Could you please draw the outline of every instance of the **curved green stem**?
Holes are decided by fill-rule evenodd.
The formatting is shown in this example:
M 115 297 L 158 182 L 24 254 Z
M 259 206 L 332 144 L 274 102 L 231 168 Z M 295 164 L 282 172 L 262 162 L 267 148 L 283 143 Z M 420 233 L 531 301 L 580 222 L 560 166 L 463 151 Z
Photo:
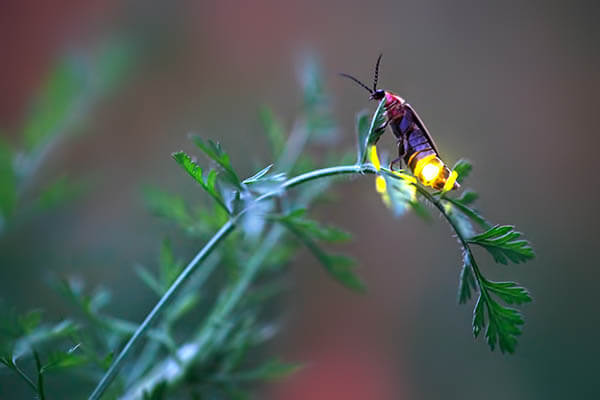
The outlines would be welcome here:
M 10 365 L 25 381 L 32 389 L 36 394 L 38 392 L 36 384 L 29 377 L 24 371 L 20 369 L 20 367 L 16 364 L 16 360 L 13 359 L 11 365 Z
M 114 379 L 119 370 L 121 365 L 137 343 L 144 335 L 154 321 L 165 308 L 170 300 L 180 289 L 204 259 L 213 251 L 216 246 L 234 230 L 234 219 L 229 219 L 221 228 L 197 254 L 180 274 L 167 291 L 160 299 L 135 332 L 104 375 L 92 393 L 89 397 L 90 400 L 98 400 Z
M 349 174 L 358 174 L 371 173 L 373 174 L 377 172 L 375 168 L 370 164 L 365 164 L 361 165 L 355 164 L 353 165 L 337 166 L 311 171 L 286 180 L 278 189 L 266 193 L 256 198 L 255 203 L 257 203 L 263 200 L 279 195 L 282 190 L 288 189 L 310 181 L 319 179 L 330 176 Z M 247 209 L 239 213 L 241 214 L 245 213 Z
M 93 400 L 99 399 L 115 378 L 124 361 L 135 346 L 144 336 L 151 325 L 167 306 L 169 302 L 179 291 L 201 263 L 215 248 L 221 242 L 234 230 L 237 219 L 249 210 L 251 205 L 226 222 L 190 262 L 173 283 L 147 316 L 113 362 L 88 399 Z M 350 174 L 376 173 L 375 168 L 369 164 L 351 165 L 324 168 L 299 175 L 286 181 L 276 190 L 264 194 L 256 198 L 252 204 L 277 196 L 284 190 L 311 181 L 337 175 Z M 245 276 L 241 277 L 240 282 L 224 310 L 230 311 L 246 289 L 254 276 L 258 267 L 251 270 L 247 270 Z
M 469 259 L 471 267 L 476 277 L 481 295 L 488 299 L 489 299 L 489 295 L 484 285 L 485 279 L 479 269 L 474 257 L 468 241 L 461 232 L 455 221 L 446 211 L 444 207 L 438 199 L 437 199 L 428 191 L 419 184 L 415 184 L 418 192 L 439 210 L 455 232 L 461 244 Z

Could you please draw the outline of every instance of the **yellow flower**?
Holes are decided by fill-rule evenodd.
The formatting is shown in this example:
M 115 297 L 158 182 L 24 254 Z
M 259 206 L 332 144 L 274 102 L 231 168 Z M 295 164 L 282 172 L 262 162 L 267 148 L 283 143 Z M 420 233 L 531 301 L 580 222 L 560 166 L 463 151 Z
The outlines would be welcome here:
M 373 145 L 369 147 L 369 158 L 371 162 L 378 172 L 381 168 L 380 160 L 379 160 L 376 147 L 377 146 Z
M 452 171 L 450 175 L 445 183 L 443 188 L 442 191 L 444 193 L 454 188 L 454 185 L 458 177 L 458 173 L 456 171 Z
M 387 185 L 384 177 L 380 175 L 379 174 L 376 178 L 375 184 L 376 188 L 376 191 L 381 194 L 385 193 L 387 190 Z

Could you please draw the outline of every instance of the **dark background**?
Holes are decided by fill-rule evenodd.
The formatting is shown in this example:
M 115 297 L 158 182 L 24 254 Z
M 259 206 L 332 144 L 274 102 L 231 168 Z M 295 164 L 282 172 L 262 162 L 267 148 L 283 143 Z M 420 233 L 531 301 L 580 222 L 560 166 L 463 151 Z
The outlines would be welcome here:
M 292 269 L 295 283 L 286 297 L 286 325 L 273 350 L 285 358 L 308 363 L 306 368 L 283 383 L 267 387 L 264 397 L 276 399 L 430 399 L 447 398 L 528 399 L 597 398 L 600 394 L 598 379 L 598 264 L 597 259 L 599 184 L 597 168 L 600 67 L 600 7 L 597 2 L 553 1 L 482 2 L 454 1 L 394 2 L 390 1 L 216 2 L 72 1 L 37 2 L 3 0 L 0 10 L 0 133 L 16 144 L 33 97 L 55 59 L 74 49 L 91 48 L 106 37 L 131 39 L 138 50 L 131 73 L 119 87 L 99 101 L 78 131 L 48 158 L 38 179 L 43 180 L 45 171 L 65 171 L 90 180 L 91 190 L 80 201 L 43 217 L 1 239 L 4 264 L 0 266 L 0 295 L 21 309 L 44 306 L 54 316 L 67 312 L 62 301 L 44 284 L 48 273 L 80 276 L 92 285 L 101 284 L 113 290 L 120 315 L 140 321 L 151 306 L 151 298 L 134 275 L 132 264 L 154 260 L 165 229 L 143 208 L 139 189 L 147 182 L 193 196 L 197 193 L 169 156 L 172 151 L 189 147 L 186 135 L 190 130 L 221 141 L 239 169 L 247 174 L 266 154 L 256 111 L 261 104 L 273 105 L 276 112 L 290 122 L 301 102 L 295 73 L 304 53 L 314 54 L 320 62 L 347 149 L 354 147 L 354 114 L 368 105 L 366 93 L 336 75 L 340 70 L 369 81 L 377 54 L 384 52 L 380 85 L 403 96 L 420 112 L 450 166 L 460 157 L 468 157 L 476 167 L 467 184 L 480 192 L 479 208 L 494 223 L 515 223 L 533 243 L 538 258 L 525 265 L 498 266 L 483 252 L 479 261 L 489 278 L 516 280 L 531 290 L 535 302 L 524 307 L 526 326 L 515 356 L 491 353 L 482 340 L 473 341 L 470 329 L 472 305 L 457 306 L 456 290 L 460 259 L 459 247 L 442 220 L 427 225 L 412 214 L 395 220 L 379 200 L 370 177 L 340 183 L 336 202 L 320 207 L 315 214 L 354 233 L 355 239 L 345 250 L 357 257 L 370 292 L 363 296 L 351 293 L 327 278 L 307 254 Z M 189 256 L 201 243 L 189 245 Z

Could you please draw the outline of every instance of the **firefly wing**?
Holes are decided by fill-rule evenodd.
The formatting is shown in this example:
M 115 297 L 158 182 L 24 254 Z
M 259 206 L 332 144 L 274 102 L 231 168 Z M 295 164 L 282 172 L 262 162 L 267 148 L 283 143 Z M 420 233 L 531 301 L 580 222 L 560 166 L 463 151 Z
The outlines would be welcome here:
M 414 122 L 419 128 L 430 143 L 432 148 L 436 153 L 439 157 L 440 156 L 439 152 L 435 143 L 433 139 L 429 133 L 422 120 L 417 113 L 410 104 L 406 103 L 403 106 L 412 113 L 414 117 L 413 120 Z

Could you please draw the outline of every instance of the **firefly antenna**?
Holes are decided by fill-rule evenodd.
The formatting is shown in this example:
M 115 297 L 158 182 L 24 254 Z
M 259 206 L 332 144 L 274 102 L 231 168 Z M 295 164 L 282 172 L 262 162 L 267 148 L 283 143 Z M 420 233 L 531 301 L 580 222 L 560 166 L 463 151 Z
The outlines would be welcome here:
M 339 73 L 339 75 L 347 78 L 350 79 L 365 89 L 372 95 L 374 94 L 374 91 L 367 86 L 356 78 L 350 75 L 343 73 Z
M 383 54 L 380 54 L 377 60 L 375 68 L 374 81 L 373 87 L 373 91 L 374 93 L 377 89 L 378 78 L 380 62 Z

